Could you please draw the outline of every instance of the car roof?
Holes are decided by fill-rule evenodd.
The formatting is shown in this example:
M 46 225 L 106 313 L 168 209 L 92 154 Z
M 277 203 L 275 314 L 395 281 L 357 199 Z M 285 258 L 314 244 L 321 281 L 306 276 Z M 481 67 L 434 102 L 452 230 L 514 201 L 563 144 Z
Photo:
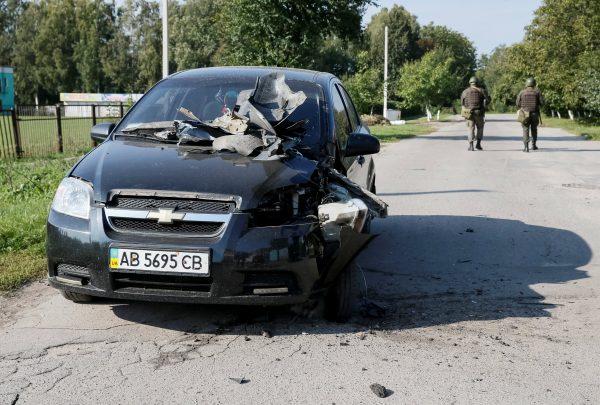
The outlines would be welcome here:
M 252 78 L 273 72 L 283 72 L 288 80 L 298 80 L 316 83 L 321 85 L 326 86 L 332 78 L 336 77 L 329 73 L 303 69 L 274 67 L 235 66 L 228 66 L 226 67 L 211 67 L 194 69 L 178 72 L 169 76 L 166 80 L 171 78 L 184 79 L 196 79 L 222 77 L 250 77 Z

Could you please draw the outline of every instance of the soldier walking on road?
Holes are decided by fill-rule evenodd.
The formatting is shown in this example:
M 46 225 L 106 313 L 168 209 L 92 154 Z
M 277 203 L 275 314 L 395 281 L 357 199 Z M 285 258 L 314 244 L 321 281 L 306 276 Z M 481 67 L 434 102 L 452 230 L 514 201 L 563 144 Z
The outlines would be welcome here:
M 536 86 L 536 80 L 533 78 L 528 78 L 526 84 L 526 88 L 520 92 L 515 103 L 519 109 L 518 114 L 518 120 L 522 123 L 523 132 L 524 152 L 529 152 L 530 129 L 531 129 L 532 147 L 533 150 L 537 150 L 537 126 L 541 123 L 540 108 L 544 103 L 541 91 Z
M 467 121 L 469 132 L 468 138 L 469 146 L 468 151 L 474 151 L 473 144 L 476 139 L 476 149 L 482 150 L 481 142 L 483 137 L 485 110 L 490 99 L 485 90 L 479 86 L 478 80 L 476 77 L 472 77 L 469 82 L 470 86 L 464 90 L 461 96 L 462 115 Z

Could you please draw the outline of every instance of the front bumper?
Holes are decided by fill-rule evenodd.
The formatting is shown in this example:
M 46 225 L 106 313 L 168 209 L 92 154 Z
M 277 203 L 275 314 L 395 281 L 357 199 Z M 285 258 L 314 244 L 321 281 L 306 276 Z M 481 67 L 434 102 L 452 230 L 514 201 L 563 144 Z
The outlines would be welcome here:
M 319 285 L 320 275 L 319 257 L 322 253 L 322 246 L 317 234 L 318 223 L 308 221 L 281 226 L 248 228 L 248 213 L 234 213 L 223 234 L 214 238 L 187 238 L 171 236 L 153 236 L 116 233 L 107 226 L 102 207 L 92 207 L 89 221 L 63 215 L 54 211 L 50 212 L 47 227 L 47 249 L 49 281 L 53 287 L 63 290 L 108 298 L 165 302 L 255 305 L 279 305 L 300 303 L 306 301 Z M 210 276 L 188 276 L 147 272 L 113 271 L 109 269 L 109 250 L 110 246 L 157 250 L 211 250 Z M 66 283 L 59 273 L 66 266 L 80 269 L 86 277 L 81 277 L 83 286 Z M 288 293 L 255 293 L 256 288 L 275 288 L 284 286 L 288 288 Z

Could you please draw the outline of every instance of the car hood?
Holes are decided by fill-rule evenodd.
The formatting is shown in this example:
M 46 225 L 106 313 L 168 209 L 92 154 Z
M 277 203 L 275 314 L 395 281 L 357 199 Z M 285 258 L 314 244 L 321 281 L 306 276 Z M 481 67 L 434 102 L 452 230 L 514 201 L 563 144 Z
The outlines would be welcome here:
M 230 195 L 241 198 L 240 209 L 254 208 L 264 194 L 272 190 L 290 185 L 308 183 L 317 166 L 317 162 L 298 156 L 282 160 L 262 161 L 232 153 L 212 153 L 194 152 L 193 148 L 185 146 L 179 147 L 173 144 L 161 144 L 137 140 L 132 141 L 108 140 L 84 157 L 69 174 L 92 183 L 95 201 L 106 202 L 110 192 L 129 189 L 177 192 L 191 192 Z

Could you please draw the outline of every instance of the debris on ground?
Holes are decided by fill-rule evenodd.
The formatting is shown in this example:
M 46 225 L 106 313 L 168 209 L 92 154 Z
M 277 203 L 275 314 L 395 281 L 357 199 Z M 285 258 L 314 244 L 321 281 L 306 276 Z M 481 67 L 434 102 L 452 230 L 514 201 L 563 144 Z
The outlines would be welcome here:
M 383 385 L 376 383 L 374 383 L 370 385 L 370 387 L 371 391 L 376 395 L 381 398 L 385 398 L 389 396 L 391 393 Z
M 373 125 L 390 125 L 390 121 L 383 116 L 384 115 L 376 114 L 365 114 L 361 115 L 361 121 L 370 126 Z
M 262 336 L 266 338 L 271 338 L 273 337 L 272 333 L 268 330 L 263 330 L 261 333 Z
M 474 233 L 474 230 L 471 228 L 467 228 L 465 231 L 465 232 L 470 233 Z
M 251 381 L 245 378 L 246 377 L 239 378 L 229 377 L 229 381 L 230 380 L 239 384 L 245 384 Z

